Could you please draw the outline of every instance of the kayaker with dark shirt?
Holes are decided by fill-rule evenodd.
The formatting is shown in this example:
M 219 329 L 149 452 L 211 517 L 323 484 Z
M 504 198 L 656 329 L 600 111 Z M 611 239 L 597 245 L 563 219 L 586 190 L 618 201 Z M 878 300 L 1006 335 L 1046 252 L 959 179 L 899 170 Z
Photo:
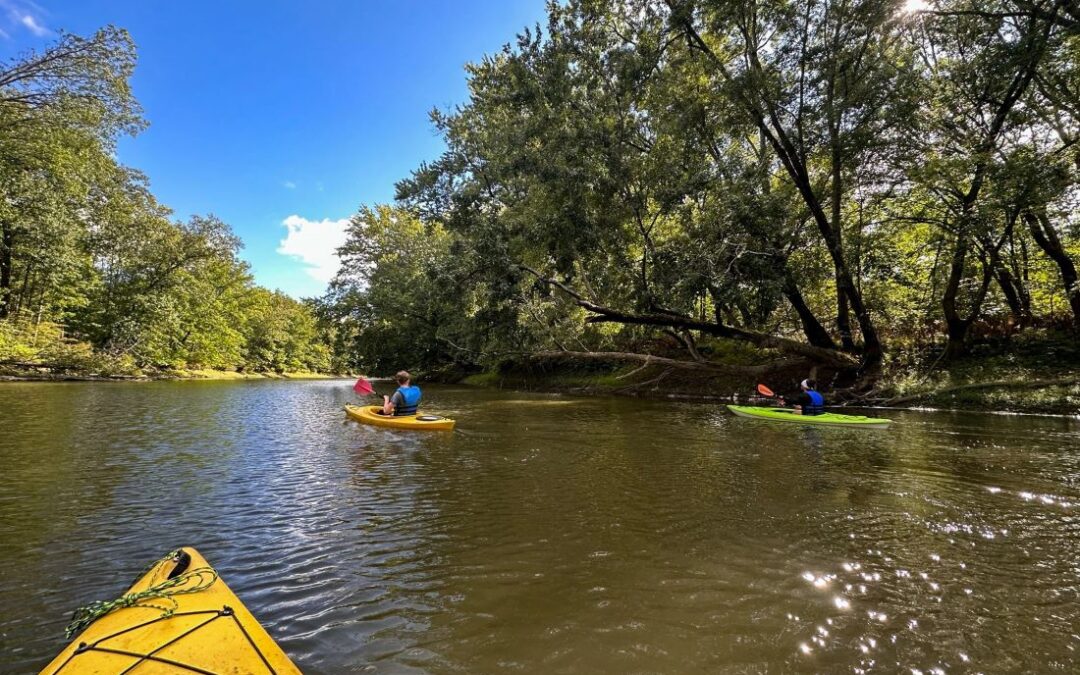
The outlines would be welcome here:
M 416 414 L 421 398 L 420 388 L 411 384 L 411 375 L 405 370 L 397 372 L 395 378 L 399 386 L 392 396 L 383 396 L 384 402 L 382 414 L 389 416 L 407 416 Z
M 814 379 L 809 378 L 803 380 L 800 384 L 801 391 L 792 402 L 795 409 L 804 415 L 818 415 L 824 412 L 825 399 L 816 389 L 817 384 Z

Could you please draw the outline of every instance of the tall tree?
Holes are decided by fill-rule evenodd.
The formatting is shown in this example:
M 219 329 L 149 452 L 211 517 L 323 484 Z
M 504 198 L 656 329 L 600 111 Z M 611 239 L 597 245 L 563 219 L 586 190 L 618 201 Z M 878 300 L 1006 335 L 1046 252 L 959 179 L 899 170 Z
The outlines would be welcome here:
M 7 203 L 0 210 L 0 320 L 10 314 L 14 303 L 13 292 L 20 238 L 41 225 L 42 211 L 35 206 L 44 198 L 54 206 L 49 219 L 77 220 L 91 187 L 102 178 L 108 180 L 115 165 L 110 155 L 119 133 L 135 133 L 144 126 L 139 107 L 132 95 L 128 82 L 135 65 L 134 45 L 125 31 L 109 27 L 87 39 L 64 33 L 53 46 L 0 66 L 0 202 Z
M 669 0 L 671 29 L 682 32 L 713 73 L 716 93 L 739 105 L 747 123 L 755 127 L 772 150 L 779 165 L 797 191 L 819 233 L 834 266 L 837 294 L 837 322 L 843 344 L 853 345 L 848 326 L 848 306 L 855 314 L 863 340 L 864 358 L 868 367 L 876 368 L 882 357 L 881 341 L 844 244 L 844 201 L 852 190 L 873 190 L 877 177 L 855 170 L 882 152 L 889 143 L 902 138 L 910 101 L 902 95 L 906 82 L 905 59 L 895 26 L 896 3 L 868 0 L 864 2 L 776 2 L 698 2 Z
M 969 327 L 978 319 L 995 273 L 998 250 L 1018 214 L 996 219 L 983 207 L 990 184 L 1005 172 L 1000 158 L 1022 119 L 1018 105 L 1028 91 L 1051 41 L 1063 0 L 1038 4 L 1038 13 L 1008 13 L 1009 3 L 972 3 L 967 0 L 938 3 L 939 14 L 929 14 L 919 35 L 920 56 L 926 67 L 932 101 L 925 111 L 924 157 L 928 160 L 911 173 L 947 206 L 948 212 L 941 224 L 953 238 L 948 273 L 941 300 L 947 334 L 946 354 L 953 356 L 964 354 Z M 965 283 L 972 269 L 970 255 L 976 244 L 982 243 L 981 271 L 972 283 Z

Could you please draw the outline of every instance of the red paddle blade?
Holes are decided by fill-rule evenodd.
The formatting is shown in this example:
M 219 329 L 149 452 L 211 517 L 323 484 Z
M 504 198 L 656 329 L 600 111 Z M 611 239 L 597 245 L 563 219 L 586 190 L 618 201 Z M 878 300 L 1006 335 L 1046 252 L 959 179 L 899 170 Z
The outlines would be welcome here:
M 353 388 L 356 393 L 362 395 L 370 395 L 374 393 L 374 389 L 371 385 L 365 378 L 362 377 L 358 379 Z
M 757 391 L 764 396 L 769 397 L 774 397 L 776 396 L 773 391 L 763 384 L 757 384 Z

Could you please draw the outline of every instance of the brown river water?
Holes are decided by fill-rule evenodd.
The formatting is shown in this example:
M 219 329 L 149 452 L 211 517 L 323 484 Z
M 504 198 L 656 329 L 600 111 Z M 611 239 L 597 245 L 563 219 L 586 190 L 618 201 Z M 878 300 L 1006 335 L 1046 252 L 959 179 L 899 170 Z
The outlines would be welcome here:
M 197 547 L 299 666 L 310 673 L 1080 672 L 1080 419 L 875 410 L 896 420 L 890 431 L 807 427 L 736 418 L 715 404 L 559 396 L 426 386 L 426 410 L 457 418 L 455 432 L 406 432 L 363 426 L 345 419 L 341 407 L 355 397 L 345 381 L 0 384 L 0 672 L 35 672 L 64 646 L 63 628 L 75 606 L 118 596 L 145 565 L 181 544 Z

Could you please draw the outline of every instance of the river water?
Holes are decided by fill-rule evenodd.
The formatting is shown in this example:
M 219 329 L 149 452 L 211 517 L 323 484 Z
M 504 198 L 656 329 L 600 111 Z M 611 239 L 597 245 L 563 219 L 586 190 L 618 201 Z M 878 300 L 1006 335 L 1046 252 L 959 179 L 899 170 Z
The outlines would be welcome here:
M 76 605 L 118 596 L 146 564 L 181 544 L 197 547 L 302 669 L 309 673 L 865 672 L 1080 672 L 1080 420 L 889 410 L 896 423 L 890 431 L 813 428 L 734 418 L 719 405 L 527 394 L 463 388 L 426 387 L 426 409 L 457 418 L 455 432 L 398 432 L 348 422 L 340 408 L 353 397 L 349 381 L 0 384 L 0 671 L 33 673 L 63 647 L 63 626 Z

